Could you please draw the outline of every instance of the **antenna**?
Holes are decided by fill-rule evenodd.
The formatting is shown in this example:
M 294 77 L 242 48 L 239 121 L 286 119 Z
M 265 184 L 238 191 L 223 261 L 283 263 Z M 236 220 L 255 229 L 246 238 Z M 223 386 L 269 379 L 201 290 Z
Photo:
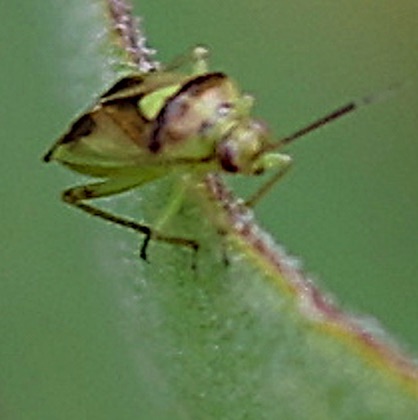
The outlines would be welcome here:
M 404 88 L 410 82 L 404 82 L 400 83 L 394 84 L 383 91 L 365 96 L 356 100 L 350 102 L 340 107 L 302 128 L 287 136 L 282 138 L 276 142 L 265 146 L 260 154 L 283 147 L 315 130 L 354 112 L 363 107 L 384 101 L 398 92 L 399 90 Z
M 255 158 L 259 157 L 265 153 L 283 147 L 313 131 L 324 126 L 365 106 L 371 105 L 382 101 L 396 93 L 402 88 L 410 84 L 410 79 L 406 82 L 395 84 L 376 94 L 371 94 L 350 102 L 338 108 L 313 122 L 298 130 L 288 136 L 284 137 L 273 143 L 268 144 L 264 147 L 256 154 Z M 245 203 L 249 207 L 253 207 L 282 177 L 288 171 L 289 165 L 285 165 L 280 168 L 275 175 L 260 187 Z

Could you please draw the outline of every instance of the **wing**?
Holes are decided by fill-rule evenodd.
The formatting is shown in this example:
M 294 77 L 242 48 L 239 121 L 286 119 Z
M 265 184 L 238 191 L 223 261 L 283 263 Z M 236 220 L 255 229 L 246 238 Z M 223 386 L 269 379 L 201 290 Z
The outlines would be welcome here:
M 136 74 L 122 78 L 100 97 L 97 105 L 77 119 L 70 128 L 52 147 L 44 157 L 44 161 L 55 160 L 78 172 L 92 176 L 105 177 L 136 173 L 143 170 L 151 170 L 161 172 L 164 165 L 160 156 L 150 153 L 148 146 L 148 141 L 152 123 L 151 119 L 174 89 L 178 89 L 178 84 L 172 85 L 184 79 L 184 76 L 168 73 L 155 72 L 146 75 Z M 158 94 L 156 99 L 154 92 Z M 143 102 L 142 106 L 138 105 Z
M 146 146 L 149 127 L 149 123 L 140 113 L 136 105 L 127 101 L 120 101 L 116 103 L 105 105 L 99 105 L 83 115 L 74 122 L 68 131 L 55 144 L 44 157 L 45 161 L 55 160 L 78 172 L 92 176 L 107 177 L 119 174 L 128 174 L 144 170 L 144 166 L 156 166 L 156 157 L 151 154 Z

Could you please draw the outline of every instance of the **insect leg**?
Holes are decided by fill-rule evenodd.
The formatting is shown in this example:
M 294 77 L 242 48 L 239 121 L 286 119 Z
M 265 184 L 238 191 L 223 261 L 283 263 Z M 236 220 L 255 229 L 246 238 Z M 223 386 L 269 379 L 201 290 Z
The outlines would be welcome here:
M 156 220 L 155 225 L 158 230 L 162 230 L 166 224 L 174 215 L 178 213 L 181 207 L 184 200 L 185 190 L 186 187 L 184 182 L 178 182 L 173 188 L 170 199 L 169 198 L 168 203 L 165 207 L 163 211 Z
M 197 46 L 193 48 L 192 53 L 193 71 L 196 75 L 203 74 L 208 72 L 208 60 L 209 50 L 206 48 L 202 46 Z
M 183 54 L 177 57 L 173 60 L 166 66 L 165 65 L 164 71 L 169 71 L 178 70 L 178 69 L 191 64 L 192 66 L 192 72 L 197 75 L 207 73 L 208 71 L 208 57 L 209 53 L 208 49 L 203 46 L 195 46 L 190 50 Z
M 186 238 L 165 235 L 155 230 L 147 224 L 142 224 L 125 217 L 119 216 L 107 211 L 86 203 L 86 201 L 119 193 L 134 187 L 143 182 L 128 180 L 115 179 L 96 183 L 74 187 L 64 191 L 62 195 L 63 201 L 91 215 L 130 229 L 145 235 L 145 238 L 140 250 L 140 258 L 147 260 L 146 250 L 150 240 L 153 239 L 170 244 L 183 246 L 191 249 L 196 253 L 200 245 L 196 241 Z
M 245 201 L 245 205 L 249 207 L 254 207 L 270 190 L 275 184 L 281 180 L 283 176 L 287 173 L 290 168 L 292 163 L 291 158 L 286 160 L 282 160 L 280 166 L 275 174 L 268 180 L 251 196 Z

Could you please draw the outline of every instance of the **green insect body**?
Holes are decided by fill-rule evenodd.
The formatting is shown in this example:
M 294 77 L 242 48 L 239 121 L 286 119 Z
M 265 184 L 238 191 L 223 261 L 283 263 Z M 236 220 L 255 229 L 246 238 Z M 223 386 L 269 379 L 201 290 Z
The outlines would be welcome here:
M 132 74 L 118 81 L 100 97 L 95 105 L 75 121 L 67 132 L 52 147 L 44 157 L 45 161 L 55 160 L 73 170 L 103 180 L 90 184 L 71 188 L 63 192 L 62 198 L 67 203 L 95 216 L 145 234 L 145 239 L 141 251 L 141 257 L 146 259 L 146 247 L 151 238 L 173 244 L 181 245 L 198 250 L 199 244 L 192 238 L 184 238 L 167 235 L 161 232 L 165 221 L 179 209 L 184 188 L 167 203 L 167 210 L 157 223 L 158 229 L 113 214 L 89 204 L 89 200 L 120 193 L 173 174 L 180 174 L 195 184 L 203 180 L 208 173 L 242 174 L 252 176 L 274 169 L 273 176 L 246 201 L 247 206 L 252 206 L 259 201 L 286 172 L 291 162 L 290 157 L 276 151 L 297 139 L 364 106 L 377 102 L 397 89 L 393 87 L 378 95 L 370 95 L 348 103 L 288 136 L 274 142 L 263 123 L 250 117 L 253 101 L 250 96 L 242 94 L 233 80 L 223 73 L 208 71 L 206 59 L 207 51 L 197 46 L 191 55 L 164 69 L 141 74 Z M 178 70 L 183 64 L 192 63 L 193 70 L 189 73 Z
M 145 258 L 145 247 L 151 237 L 164 241 L 189 246 L 197 250 L 198 244 L 192 239 L 178 238 L 164 235 L 148 226 L 128 220 L 87 204 L 87 200 L 116 194 L 142 185 L 173 173 L 184 173 L 201 179 L 210 172 L 236 173 L 250 175 L 258 175 L 271 168 L 286 168 L 290 161 L 289 156 L 265 151 L 271 146 L 271 138 L 264 124 L 251 118 L 252 99 L 240 92 L 234 81 L 223 73 L 206 71 L 206 62 L 200 53 L 203 49 L 196 49 L 193 56 L 194 71 L 188 75 L 176 70 L 156 71 L 144 74 L 133 74 L 122 79 L 101 96 L 95 105 L 75 121 L 67 132 L 54 145 L 44 157 L 45 161 L 55 160 L 77 172 L 102 179 L 102 182 L 71 188 L 63 193 L 64 201 L 94 215 L 144 233 L 147 238 L 140 254 Z
M 104 94 L 92 109 L 80 117 L 46 155 L 45 160 L 56 160 L 76 171 L 92 176 L 111 178 L 120 176 L 141 179 L 149 171 L 163 176 L 173 170 L 194 170 L 199 172 L 220 171 L 252 175 L 258 174 L 282 161 L 287 161 L 287 156 L 276 154 L 264 154 L 263 150 L 270 138 L 264 125 L 250 117 L 251 101 L 249 97 L 241 95 L 232 80 L 222 73 L 206 73 L 189 77 L 177 74 L 178 83 L 172 81 L 177 78 L 152 73 L 144 76 L 133 75 L 120 80 L 109 92 Z

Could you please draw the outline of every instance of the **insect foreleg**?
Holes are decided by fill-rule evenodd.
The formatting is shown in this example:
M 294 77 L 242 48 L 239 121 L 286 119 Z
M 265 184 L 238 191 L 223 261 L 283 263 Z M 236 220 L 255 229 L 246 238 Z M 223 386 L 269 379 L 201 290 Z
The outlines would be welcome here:
M 287 173 L 291 166 L 292 162 L 290 158 L 281 160 L 281 163 L 276 173 L 268 180 L 250 197 L 245 201 L 245 205 L 249 207 L 254 207 L 270 190 L 275 184 L 281 180 L 283 176 Z

